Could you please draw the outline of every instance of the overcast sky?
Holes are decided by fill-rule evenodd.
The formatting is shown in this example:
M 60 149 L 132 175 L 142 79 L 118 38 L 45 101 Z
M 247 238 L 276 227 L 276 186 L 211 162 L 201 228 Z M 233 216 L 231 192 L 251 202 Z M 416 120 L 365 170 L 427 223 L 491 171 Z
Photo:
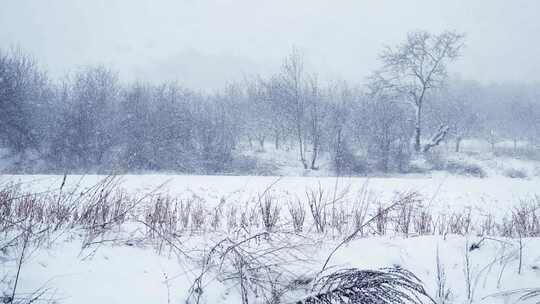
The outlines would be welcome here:
M 33 55 L 55 77 L 82 65 L 101 63 L 112 66 L 125 80 L 140 79 L 157 81 L 174 80 L 193 88 L 214 89 L 234 80 L 240 80 L 244 75 L 257 73 L 265 75 L 278 69 L 283 58 L 295 45 L 305 52 L 309 66 L 324 79 L 343 79 L 362 84 L 367 76 L 377 65 L 377 55 L 383 46 L 400 42 L 409 30 L 422 29 L 438 32 L 448 29 L 467 33 L 466 48 L 461 58 L 451 70 L 465 78 L 488 82 L 540 81 L 540 1 L 536 0 L 331 0 L 324 1 L 310 0 L 36 0 L 0 0 L 0 47 L 20 47 Z

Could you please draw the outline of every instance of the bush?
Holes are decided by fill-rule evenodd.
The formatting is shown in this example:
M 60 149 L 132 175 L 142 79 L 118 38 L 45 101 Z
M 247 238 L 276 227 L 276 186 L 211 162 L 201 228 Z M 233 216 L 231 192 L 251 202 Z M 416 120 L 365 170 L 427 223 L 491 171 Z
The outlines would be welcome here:
M 476 164 L 456 161 L 450 161 L 446 164 L 445 169 L 450 173 L 462 175 L 475 177 L 482 178 L 486 177 L 487 175 L 484 169 L 480 166 Z
M 424 153 L 424 157 L 426 162 L 430 165 L 432 170 L 445 170 L 447 165 L 448 165 L 448 161 L 438 149 L 432 149 L 431 151 Z
M 330 303 L 363 303 L 367 304 L 378 303 L 413 304 L 427 303 L 431 299 L 423 286 L 421 281 L 412 273 L 400 267 L 386 268 L 378 270 L 361 270 L 356 268 L 339 270 L 324 276 L 317 280 L 314 285 L 316 292 L 296 302 L 301 304 Z
M 333 164 L 334 170 L 340 174 L 366 174 L 368 171 L 368 166 L 366 162 L 362 159 L 353 153 L 349 147 L 344 143 L 338 151 L 334 152 L 333 159 Z
M 444 170 L 449 172 L 453 174 L 469 176 L 483 178 L 487 176 L 485 171 L 480 165 L 456 159 L 452 160 L 446 159 L 442 153 L 436 150 L 434 150 L 428 153 L 425 153 L 426 162 L 430 164 L 432 170 Z
M 527 174 L 525 170 L 521 169 L 512 168 L 508 168 L 503 171 L 503 175 L 510 178 L 517 178 L 522 179 L 527 178 Z

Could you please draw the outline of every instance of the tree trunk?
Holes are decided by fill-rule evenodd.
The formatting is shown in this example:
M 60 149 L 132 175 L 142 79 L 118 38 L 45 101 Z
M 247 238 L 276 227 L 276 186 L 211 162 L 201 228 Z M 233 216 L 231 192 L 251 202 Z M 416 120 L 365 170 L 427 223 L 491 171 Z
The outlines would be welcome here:
M 402 173 L 403 171 L 404 173 L 404 143 L 405 141 L 405 145 L 409 145 L 409 141 L 407 140 L 404 141 L 400 136 L 399 140 L 399 144 L 397 153 L 398 167 L 398 171 Z
M 381 166 L 384 173 L 387 173 L 389 169 L 389 165 L 390 147 L 390 141 L 386 140 L 385 139 L 385 143 L 383 145 L 382 157 L 382 161 Z
M 455 152 L 460 152 L 460 145 L 462 138 L 458 136 L 456 139 L 455 148 Z
M 304 152 L 304 144 L 303 142 L 301 128 L 299 123 L 297 123 L 297 132 L 299 147 L 300 159 L 304 168 L 305 169 L 309 168 L 308 167 L 305 157 Z
M 275 149 L 278 150 L 279 148 L 279 132 L 276 131 L 275 134 L 274 142 L 275 144 Z
M 265 137 L 259 137 L 258 140 L 260 145 L 261 151 L 264 151 Z
M 318 155 L 318 140 L 313 146 L 313 151 L 311 164 L 311 168 L 312 170 L 316 170 L 319 169 L 315 166 Z
M 416 105 L 415 125 L 415 137 L 414 148 L 416 152 L 421 152 L 421 107 L 420 105 Z
M 341 145 L 341 140 L 342 142 L 341 135 L 342 131 L 340 127 L 337 132 L 337 139 L 335 149 L 335 155 L 334 162 L 337 175 L 338 176 L 340 176 L 341 171 L 343 163 L 342 161 L 343 153 Z
M 495 134 L 493 130 L 491 130 L 489 136 L 489 140 L 491 147 L 491 152 L 494 153 L 495 151 Z

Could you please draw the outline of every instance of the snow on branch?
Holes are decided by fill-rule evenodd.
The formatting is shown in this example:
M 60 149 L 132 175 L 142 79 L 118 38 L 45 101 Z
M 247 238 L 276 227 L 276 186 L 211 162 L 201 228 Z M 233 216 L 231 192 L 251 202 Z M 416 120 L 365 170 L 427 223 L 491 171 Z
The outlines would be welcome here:
M 424 145 L 423 152 L 427 152 L 432 148 L 440 144 L 440 143 L 446 136 L 450 128 L 446 125 L 441 125 L 438 130 L 428 143 Z

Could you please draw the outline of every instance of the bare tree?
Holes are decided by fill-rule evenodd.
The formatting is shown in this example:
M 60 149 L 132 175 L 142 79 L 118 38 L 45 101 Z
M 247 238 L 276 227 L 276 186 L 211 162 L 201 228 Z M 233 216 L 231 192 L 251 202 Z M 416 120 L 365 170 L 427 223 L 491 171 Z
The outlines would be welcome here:
M 247 113 L 244 118 L 246 131 L 250 144 L 250 149 L 252 145 L 252 139 L 254 138 L 258 141 L 261 152 L 265 150 L 265 140 L 272 134 L 273 116 L 271 104 L 267 91 L 267 87 L 262 79 L 256 78 L 248 82 L 247 81 L 246 98 L 247 103 L 245 109 Z
M 271 113 L 271 123 L 270 127 L 273 134 L 274 144 L 276 150 L 279 149 L 291 134 L 291 124 L 287 121 L 291 114 L 288 110 L 287 102 L 281 93 L 281 79 L 278 77 L 273 77 L 264 82 L 267 101 L 269 104 L 269 109 Z
M 350 173 L 355 171 L 355 158 L 352 149 L 352 134 L 358 130 L 354 127 L 352 118 L 356 116 L 356 112 L 353 104 L 358 103 L 357 96 L 358 92 L 352 89 L 344 82 L 340 82 L 328 87 L 327 94 L 327 120 L 325 123 L 326 133 L 325 131 L 327 149 L 331 152 L 335 171 L 338 176 L 344 173 Z
M 71 166 L 81 169 L 95 168 L 104 164 L 107 153 L 113 146 L 116 123 L 114 114 L 118 104 L 119 89 L 118 78 L 116 73 L 102 66 L 87 67 L 79 71 L 75 76 L 69 90 L 68 101 L 65 105 L 64 122 L 59 136 L 59 140 L 64 154 Z
M 477 83 L 465 82 L 458 82 L 454 81 L 451 85 L 437 93 L 429 109 L 429 111 L 434 125 L 445 125 L 449 126 L 449 132 L 455 140 L 455 153 L 460 151 L 461 141 L 465 138 L 479 133 L 480 129 L 481 118 L 480 111 L 475 102 L 481 98 Z
M 124 144 L 125 153 L 124 151 L 125 166 L 130 169 L 155 169 L 153 152 L 151 140 L 153 136 L 152 131 L 152 110 L 150 106 L 152 98 L 152 88 L 148 85 L 137 83 L 123 90 L 122 97 L 120 105 L 122 113 L 127 114 L 122 116 L 119 122 L 120 126 L 121 140 Z
M 48 81 L 46 75 L 38 69 L 37 63 L 29 56 L 20 50 L 15 49 L 6 53 L 0 50 L 0 140 L 3 140 L 13 152 L 22 156 L 26 150 L 32 148 L 39 151 L 40 138 L 45 135 L 40 131 L 45 131 L 45 125 L 38 125 L 38 122 L 48 123 L 43 119 L 49 116 L 50 112 L 48 105 L 50 91 L 48 87 Z
M 155 156 L 154 162 L 160 169 L 169 168 L 173 168 L 177 170 L 186 171 L 194 170 L 195 149 L 193 140 L 194 136 L 194 129 L 196 125 L 191 104 L 199 101 L 200 97 L 195 93 L 180 86 L 174 82 L 160 85 L 157 89 L 152 103 L 152 137 L 150 140 Z
M 306 130 L 305 126 L 306 106 L 305 90 L 306 84 L 306 76 L 304 70 L 304 63 L 302 55 L 295 47 L 292 52 L 283 62 L 281 74 L 281 90 L 288 103 L 291 108 L 291 118 L 298 144 L 300 160 L 305 170 L 308 169 L 308 164 L 306 159 L 305 150 Z
M 422 148 L 421 144 L 422 130 L 422 120 L 423 108 L 426 97 L 430 90 L 442 87 L 447 77 L 447 63 L 456 59 L 460 54 L 463 44 L 463 35 L 455 32 L 443 32 L 437 36 L 425 31 L 410 32 L 405 42 L 394 48 L 388 46 L 380 56 L 383 66 L 373 77 L 374 81 L 380 88 L 389 90 L 398 96 L 408 101 L 413 107 L 415 111 L 415 124 L 414 147 L 417 152 L 426 151 L 435 145 L 429 144 Z M 447 128 L 441 128 L 439 134 L 443 135 L 447 132 Z M 433 143 L 438 144 L 440 136 L 435 135 Z
M 529 134 L 535 129 L 534 125 L 537 118 L 535 111 L 536 105 L 528 100 L 526 96 L 519 96 L 517 94 L 509 98 L 503 109 L 501 109 L 503 130 L 502 130 L 505 136 L 513 141 L 513 152 L 516 153 L 518 148 L 518 141 L 530 138 Z
M 323 113 L 325 113 L 325 107 L 328 103 L 323 102 L 319 87 L 317 77 L 311 77 L 308 84 L 307 105 L 309 109 L 308 122 L 310 139 L 312 146 L 310 169 L 317 170 L 316 162 L 320 152 L 321 147 L 323 122 Z
M 365 131 L 365 140 L 370 158 L 376 160 L 378 168 L 384 172 L 388 172 L 392 163 L 395 162 L 397 168 L 401 171 L 404 166 L 403 161 L 408 154 L 410 136 L 412 132 L 410 116 L 406 110 L 404 105 L 399 103 L 390 95 L 384 94 L 384 92 L 377 92 L 372 94 L 363 101 L 362 107 L 364 110 L 362 127 Z

